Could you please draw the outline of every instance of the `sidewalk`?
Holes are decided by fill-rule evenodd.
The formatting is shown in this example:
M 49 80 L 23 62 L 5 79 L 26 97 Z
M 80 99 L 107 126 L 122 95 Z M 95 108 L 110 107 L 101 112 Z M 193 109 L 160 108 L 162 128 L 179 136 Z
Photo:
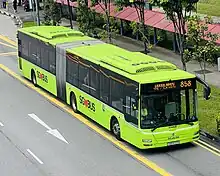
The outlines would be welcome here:
M 162 60 L 165 60 L 172 63 L 176 65 L 177 67 L 182 68 L 181 59 L 180 61 L 180 56 L 176 54 L 172 51 L 159 47 L 155 46 L 157 47 L 154 47 L 149 55 L 156 57 Z M 118 46 L 132 51 L 142 51 L 144 50 L 143 43 L 139 41 L 122 36 L 118 36 L 113 42 Z M 217 65 L 213 66 L 207 66 L 207 68 L 206 81 L 210 84 L 211 84 L 220 88 L 220 73 L 217 69 Z M 14 15 L 18 16 L 21 21 L 29 21 L 34 19 L 33 16 L 33 12 L 25 12 L 22 7 L 18 7 L 18 11 L 19 12 Z M 200 76 L 203 76 L 199 65 L 197 62 L 193 61 L 187 64 L 187 71 L 196 74 Z M 61 25 L 69 27 L 69 20 L 65 19 L 63 19 L 61 23 Z M 76 22 L 73 23 L 75 27 L 76 28 Z M 5 11 L 4 9 L 0 9 L 0 11 Z M 41 11 L 41 15 L 42 17 L 42 13 Z

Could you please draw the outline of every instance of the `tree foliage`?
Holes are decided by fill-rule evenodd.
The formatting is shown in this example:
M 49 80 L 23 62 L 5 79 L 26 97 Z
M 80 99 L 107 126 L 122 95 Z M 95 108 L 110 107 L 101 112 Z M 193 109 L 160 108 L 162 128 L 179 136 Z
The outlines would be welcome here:
M 183 69 L 186 70 L 186 62 L 184 61 L 183 54 L 185 46 L 186 25 L 187 18 L 188 19 L 191 15 L 191 14 L 195 9 L 195 4 L 200 0 L 149 0 L 151 4 L 157 6 L 162 7 L 165 12 L 167 16 L 172 22 L 173 23 L 175 32 L 177 45 L 181 56 L 181 60 L 183 65 Z
M 44 21 L 42 22 L 46 25 L 59 25 L 59 24 L 61 21 L 61 13 L 58 3 L 54 2 L 56 1 L 50 0 L 44 0 L 44 11 L 43 15 Z
M 106 31 L 107 25 L 108 24 L 105 24 L 102 26 L 103 30 L 100 30 L 102 31 L 98 33 L 98 37 L 102 39 L 103 40 L 107 38 L 108 38 L 109 42 L 113 43 L 113 40 L 111 39 L 116 38 L 116 34 L 118 34 L 119 33 L 118 20 L 113 18 L 114 17 L 109 17 L 109 23 L 110 21 L 109 25 L 110 24 L 109 26 L 111 35 L 110 34 L 111 40 L 111 42 L 109 39 L 109 35 L 107 29 Z M 103 19 L 104 17 L 104 21 L 106 21 L 106 17 L 104 14 Z
M 187 47 L 188 45 L 190 49 L 185 49 L 184 52 L 184 58 L 185 62 L 187 62 L 193 59 L 199 62 L 200 66 L 203 71 L 204 79 L 205 81 L 205 75 L 206 63 L 213 64 L 215 63 L 215 56 L 214 58 L 215 53 L 219 50 L 219 48 L 216 44 L 216 42 L 219 38 L 219 34 L 212 34 L 212 33 L 208 31 L 208 24 L 211 24 L 212 22 L 211 18 L 206 16 L 202 21 L 200 17 L 196 15 L 191 17 L 188 20 L 187 26 L 188 30 L 186 40 Z
M 148 40 L 149 36 L 146 29 L 144 11 L 145 13 L 145 0 L 115 0 L 115 4 L 121 9 L 124 7 L 129 7 L 127 6 L 135 7 L 138 17 L 138 24 L 137 22 L 133 22 L 131 23 L 131 27 L 133 31 L 133 34 L 141 34 L 141 40 L 143 40 L 145 49 L 145 53 L 146 52 L 150 49 L 152 45 L 150 45 L 150 41 Z
M 86 34 L 87 35 L 91 36 L 94 32 L 95 28 L 95 22 L 93 18 L 94 18 L 94 12 L 89 8 L 87 3 L 89 2 L 82 0 L 78 0 L 77 3 L 78 1 L 77 16 L 77 20 L 76 20 L 78 24 L 79 30 Z
M 107 23 L 103 26 L 105 27 L 107 32 L 104 32 L 103 35 L 107 34 L 109 42 L 110 43 L 112 43 L 112 33 L 111 28 L 110 13 L 110 2 L 112 1 L 108 0 L 102 0 L 104 1 L 98 0 L 91 0 L 91 3 L 92 7 L 97 6 L 95 5 L 99 5 L 102 10 L 103 10 L 104 14 L 104 18 L 106 22 Z

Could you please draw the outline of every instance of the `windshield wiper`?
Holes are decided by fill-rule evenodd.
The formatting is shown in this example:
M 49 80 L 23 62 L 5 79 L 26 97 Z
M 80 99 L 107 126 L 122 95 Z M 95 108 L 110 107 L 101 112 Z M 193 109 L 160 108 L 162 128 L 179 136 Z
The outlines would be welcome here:
M 183 121 L 182 125 L 183 124 L 188 124 L 192 126 L 194 125 L 194 123 L 189 121 Z
M 158 128 L 163 126 L 169 123 L 169 121 L 165 121 L 167 122 L 161 123 L 157 125 L 151 130 L 152 132 Z
M 153 132 L 154 131 L 158 128 L 163 126 L 169 124 L 169 121 L 166 121 L 166 122 L 156 125 L 151 131 Z M 188 124 L 192 126 L 194 125 L 193 122 L 188 121 L 184 121 L 181 123 L 178 124 Z

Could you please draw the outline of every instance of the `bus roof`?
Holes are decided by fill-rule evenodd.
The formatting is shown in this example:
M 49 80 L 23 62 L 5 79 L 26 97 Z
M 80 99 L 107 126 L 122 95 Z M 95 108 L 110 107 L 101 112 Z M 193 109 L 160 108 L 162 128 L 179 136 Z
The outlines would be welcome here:
M 69 28 L 62 26 L 34 26 L 32 27 L 27 27 L 18 29 L 18 31 L 33 37 L 42 41 L 46 43 L 48 43 L 54 46 L 61 43 L 65 43 L 82 40 L 89 40 L 93 39 L 85 35 L 81 32 L 76 30 L 73 30 Z
M 173 64 L 144 54 L 140 52 L 132 52 L 110 44 L 104 43 L 100 44 L 92 45 L 87 45 L 73 48 L 66 51 L 77 55 L 85 59 L 95 63 L 101 66 L 140 83 L 142 84 L 156 82 L 160 82 L 164 81 L 173 80 L 186 79 L 195 78 L 195 75 L 192 74 L 179 69 Z
M 187 79 L 196 77 L 192 74 L 179 69 L 174 65 L 168 62 L 143 54 L 139 52 L 132 52 L 110 44 L 105 43 L 101 43 L 93 45 L 89 45 L 89 41 L 97 39 L 89 37 L 85 35 L 79 31 L 70 29 L 66 27 L 60 26 L 36 26 L 34 27 L 30 27 L 19 29 L 22 33 L 24 33 L 54 46 L 59 44 L 77 41 L 84 41 L 85 44 L 68 50 L 69 52 L 77 55 L 83 58 L 115 72 L 126 77 L 143 84 L 145 83 L 160 82 L 171 80 Z

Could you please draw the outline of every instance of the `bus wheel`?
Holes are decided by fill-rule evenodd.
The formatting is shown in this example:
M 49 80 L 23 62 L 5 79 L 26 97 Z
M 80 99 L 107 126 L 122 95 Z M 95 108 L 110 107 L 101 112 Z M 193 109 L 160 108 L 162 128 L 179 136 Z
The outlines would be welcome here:
M 120 126 L 118 120 L 115 118 L 114 117 L 111 121 L 111 130 L 116 138 L 119 140 L 121 140 L 120 133 Z
M 35 87 L 36 85 L 37 87 L 37 82 L 36 77 L 34 71 L 32 71 L 31 78 L 31 80 Z
M 74 93 L 71 93 L 70 100 L 71 105 L 74 112 L 77 113 L 78 113 L 77 107 L 76 98 Z

